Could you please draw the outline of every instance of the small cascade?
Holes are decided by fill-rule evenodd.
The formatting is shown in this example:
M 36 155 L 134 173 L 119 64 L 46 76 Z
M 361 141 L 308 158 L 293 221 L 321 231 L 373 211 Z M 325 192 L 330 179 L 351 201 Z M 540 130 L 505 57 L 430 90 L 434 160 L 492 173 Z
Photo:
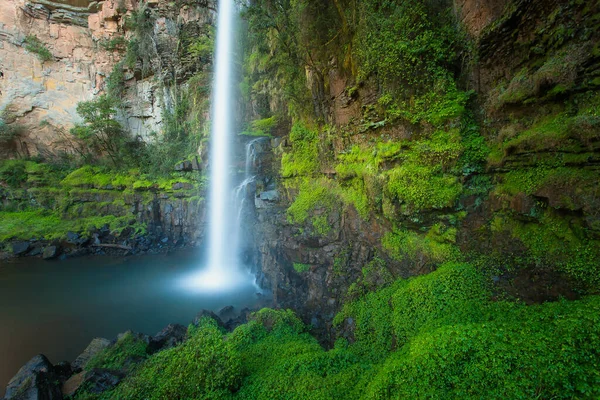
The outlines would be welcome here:
M 249 195 L 255 192 L 253 185 L 256 180 L 256 175 L 257 153 L 256 145 L 266 138 L 256 138 L 246 144 L 245 155 L 245 163 L 244 178 L 240 185 L 237 186 L 233 194 L 234 196 L 233 201 L 235 205 L 235 210 L 237 210 L 234 238 L 235 249 L 239 251 L 243 248 L 242 237 L 242 233 L 244 229 L 244 216 L 248 214 L 248 206 L 253 206 L 253 204 L 247 204 L 247 202 Z

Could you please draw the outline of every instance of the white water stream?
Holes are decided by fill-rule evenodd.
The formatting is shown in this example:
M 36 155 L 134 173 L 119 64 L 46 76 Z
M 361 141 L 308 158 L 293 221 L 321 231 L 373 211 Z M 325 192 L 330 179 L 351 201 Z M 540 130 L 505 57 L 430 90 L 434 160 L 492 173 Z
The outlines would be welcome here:
M 233 42 L 235 31 L 236 11 L 233 0 L 219 0 L 217 27 L 216 48 L 214 62 L 214 80 L 212 106 L 209 195 L 208 208 L 207 263 L 203 271 L 188 281 L 188 285 L 192 285 L 199 290 L 226 290 L 239 285 L 244 285 L 254 281 L 254 277 L 239 262 L 239 228 L 241 211 L 237 209 L 244 204 L 235 199 L 230 173 L 233 149 L 232 136 L 232 124 L 234 112 L 232 101 L 234 53 Z

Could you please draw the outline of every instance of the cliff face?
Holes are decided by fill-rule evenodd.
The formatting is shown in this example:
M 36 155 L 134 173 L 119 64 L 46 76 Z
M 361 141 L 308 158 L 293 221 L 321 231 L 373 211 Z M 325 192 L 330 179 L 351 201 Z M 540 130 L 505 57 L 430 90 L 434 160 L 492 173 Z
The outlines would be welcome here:
M 465 91 L 472 90 L 468 106 L 471 115 L 442 126 L 390 118 L 389 108 L 382 111 L 382 87 L 375 77 L 358 79 L 352 69 L 338 63 L 330 64 L 322 84 L 327 94 L 320 99 L 327 110 L 328 125 L 320 129 L 315 143 L 309 134 L 294 133 L 272 141 L 273 167 L 264 175 L 264 182 L 277 181 L 278 199 L 260 192 L 268 187 L 260 184 L 256 195 L 257 257 L 274 291 L 275 299 L 281 306 L 297 308 L 304 319 L 326 334 L 328 323 L 344 301 L 399 278 L 429 272 L 445 261 L 459 258 L 478 264 L 492 275 L 499 293 L 531 302 L 540 302 L 597 290 L 599 233 L 597 193 L 600 127 L 598 93 L 600 66 L 596 17 L 600 12 L 596 5 L 567 1 L 455 1 L 453 10 L 470 43 L 455 64 L 458 82 Z M 419 183 L 417 174 L 429 165 L 418 161 L 408 181 L 399 168 L 410 168 L 412 150 L 422 157 L 438 157 L 434 164 L 442 170 Z M 319 165 L 308 173 L 302 157 L 313 146 Z M 452 130 L 460 126 L 461 155 L 453 161 L 450 146 L 456 140 Z M 425 197 L 417 200 L 408 192 L 416 180 Z M 456 197 L 443 197 L 433 185 L 456 191 Z M 436 129 L 447 132 L 443 143 L 435 144 Z M 307 90 L 314 94 L 315 79 L 306 79 Z M 403 150 L 397 152 L 381 146 L 397 143 Z M 479 167 L 462 160 L 477 158 Z M 301 206 L 309 213 L 298 219 Z M 290 159 L 297 161 L 290 171 Z M 401 188 L 393 186 L 400 178 Z M 415 213 L 415 204 L 423 205 Z
M 4 157 L 43 155 L 50 156 L 72 150 L 72 144 L 68 129 L 80 120 L 75 108 L 79 102 L 90 100 L 105 92 L 107 80 L 123 57 L 129 42 L 135 38 L 135 33 L 127 23 L 140 6 L 136 2 L 124 1 L 85 2 L 69 4 L 44 1 L 5 0 L 0 5 L 0 70 L 3 76 L 0 80 L 0 112 L 5 123 L 19 127 L 20 133 L 11 147 L 6 146 Z M 135 64 L 123 72 L 122 86 L 124 101 L 120 119 L 133 135 L 148 139 L 149 133 L 161 131 L 164 111 L 174 107 L 174 87 L 185 83 L 203 64 L 192 58 L 182 56 L 181 44 L 187 44 L 182 36 L 192 34 L 208 28 L 213 23 L 214 9 L 211 2 L 182 2 L 170 3 L 155 1 L 148 4 L 145 12 L 151 20 L 147 39 L 152 43 L 151 54 L 143 55 L 153 61 L 142 75 Z

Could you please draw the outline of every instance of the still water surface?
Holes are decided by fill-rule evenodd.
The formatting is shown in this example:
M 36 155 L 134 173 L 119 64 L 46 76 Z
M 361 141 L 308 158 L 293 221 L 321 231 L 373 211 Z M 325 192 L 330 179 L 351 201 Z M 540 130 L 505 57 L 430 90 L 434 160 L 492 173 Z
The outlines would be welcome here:
M 119 333 L 130 329 L 136 331 L 153 335 L 170 323 L 189 324 L 198 311 L 205 309 L 216 311 L 231 304 L 238 310 L 264 303 L 264 297 L 257 295 L 258 289 L 250 282 L 224 292 L 196 290 L 188 284 L 199 271 L 197 251 L 183 251 L 168 255 L 149 255 L 123 258 L 117 257 L 88 257 L 57 261 L 47 261 L 36 259 L 23 259 L 0 264 L 0 398 L 2 398 L 7 383 L 23 364 L 36 354 L 43 353 L 55 364 L 63 360 L 72 361 L 87 345 L 95 337 L 113 338 Z

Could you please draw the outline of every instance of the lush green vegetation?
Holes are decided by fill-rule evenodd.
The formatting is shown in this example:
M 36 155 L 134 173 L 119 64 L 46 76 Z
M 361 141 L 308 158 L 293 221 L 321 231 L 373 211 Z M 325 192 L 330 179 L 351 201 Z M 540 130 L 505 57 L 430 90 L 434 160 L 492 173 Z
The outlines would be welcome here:
M 347 304 L 335 320 L 342 335 L 331 350 L 325 351 L 307 331 L 307 327 L 290 311 L 262 310 L 254 315 L 252 321 L 225 335 L 210 318 L 202 320 L 198 327 L 191 327 L 188 341 L 178 347 L 153 354 L 114 390 L 97 396 L 82 392 L 78 398 L 145 399 L 173 398 L 240 399 L 275 398 L 298 399 L 379 399 L 405 397 L 464 398 L 594 398 L 600 395 L 600 378 L 597 373 L 600 356 L 597 346 L 600 329 L 600 303 L 597 296 L 571 302 L 563 301 L 532 306 L 503 301 L 490 301 L 489 283 L 480 272 L 469 264 L 447 263 L 429 275 L 396 282 Z M 130 342 L 127 346 L 119 344 L 99 355 L 93 362 L 95 366 L 118 365 L 129 353 L 135 353 Z
M 131 205 L 135 202 L 150 204 L 154 198 L 153 192 L 159 191 L 165 195 L 176 194 L 187 198 L 196 203 L 202 201 L 199 195 L 203 189 L 205 181 L 194 173 L 173 173 L 167 176 L 158 177 L 142 173 L 137 169 L 119 172 L 107 167 L 99 167 L 88 165 L 74 170 L 60 165 L 21 160 L 8 160 L 0 163 L 0 181 L 7 186 L 1 194 L 6 200 L 0 207 L 0 241 L 15 239 L 43 238 L 48 240 L 65 238 L 69 231 L 88 236 L 95 231 L 106 226 L 117 237 L 126 227 L 132 236 L 146 233 L 146 225 L 135 221 L 136 217 L 132 212 Z

